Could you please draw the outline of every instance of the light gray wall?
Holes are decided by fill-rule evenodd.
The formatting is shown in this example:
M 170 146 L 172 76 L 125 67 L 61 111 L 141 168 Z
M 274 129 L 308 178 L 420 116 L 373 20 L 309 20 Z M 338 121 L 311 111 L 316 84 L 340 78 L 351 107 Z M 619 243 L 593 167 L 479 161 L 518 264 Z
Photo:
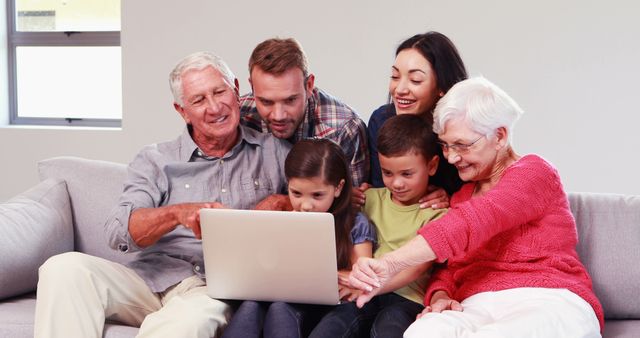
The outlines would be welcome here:
M 640 71 L 640 26 L 638 19 L 640 4 L 634 1 L 539 0 L 526 2 L 499 0 L 445 2 L 429 0 L 393 1 L 341 1 L 303 2 L 291 0 L 244 2 L 197 0 L 170 1 L 137 0 L 123 2 L 123 27 L 122 31 L 124 108 L 123 130 L 119 131 L 92 130 L 0 129 L 2 167 L 0 201 L 27 188 L 37 181 L 35 163 L 41 159 L 62 154 L 128 163 L 142 145 L 171 138 L 181 131 L 182 121 L 172 109 L 166 76 L 178 58 L 197 50 L 211 50 L 224 57 L 239 78 L 242 92 L 248 91 L 246 62 L 251 50 L 258 42 L 273 36 L 296 37 L 306 49 L 318 85 L 352 105 L 367 120 L 371 111 L 386 101 L 387 83 L 394 49 L 400 41 L 416 33 L 437 30 L 449 36 L 459 48 L 471 74 L 482 74 L 510 93 L 526 111 L 515 130 L 515 148 L 521 154 L 537 152 L 558 166 L 567 190 L 640 194 L 640 181 L 637 177 L 640 145 L 637 129 L 640 112 L 636 101 Z

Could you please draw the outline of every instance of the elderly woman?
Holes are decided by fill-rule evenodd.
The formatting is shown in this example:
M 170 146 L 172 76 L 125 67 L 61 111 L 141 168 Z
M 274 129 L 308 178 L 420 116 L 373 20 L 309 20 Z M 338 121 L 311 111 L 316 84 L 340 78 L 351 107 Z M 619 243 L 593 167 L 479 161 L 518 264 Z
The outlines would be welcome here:
M 359 259 L 350 276 L 350 283 L 365 291 L 357 301 L 361 307 L 393 276 L 407 267 L 431 261 L 443 263 L 434 273 L 425 294 L 425 309 L 405 333 L 406 337 L 599 337 L 603 324 L 603 310 L 592 289 L 591 279 L 576 254 L 577 235 L 576 228 L 558 172 L 552 165 L 537 155 L 520 156 L 513 149 L 510 142 L 513 125 L 523 111 L 506 93 L 484 78 L 473 78 L 455 84 L 438 103 L 434 113 L 434 131 L 438 134 L 445 157 L 456 167 L 462 180 L 468 182 L 451 198 L 451 208 L 445 216 L 421 228 L 415 238 L 399 249 L 378 259 Z

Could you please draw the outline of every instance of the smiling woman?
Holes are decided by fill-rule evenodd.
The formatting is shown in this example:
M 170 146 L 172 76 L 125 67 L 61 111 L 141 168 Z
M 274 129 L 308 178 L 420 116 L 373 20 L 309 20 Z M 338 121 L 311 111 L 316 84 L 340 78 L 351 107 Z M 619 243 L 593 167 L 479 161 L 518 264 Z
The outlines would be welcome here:
M 436 32 L 426 32 L 428 33 L 415 35 L 401 43 L 397 48 L 395 61 L 391 68 L 391 76 L 389 82 L 389 95 L 391 103 L 382 106 L 372 113 L 368 123 L 368 136 L 371 166 L 371 183 L 373 187 L 383 187 L 383 183 L 381 175 L 380 162 L 378 158 L 377 139 L 378 131 L 387 119 L 397 114 L 411 114 L 423 117 L 427 123 L 431 124 L 432 118 L 432 112 L 439 99 L 457 82 L 467 78 L 467 73 L 463 62 L 454 44 L 443 34 Z M 440 176 L 434 177 L 433 184 L 451 194 L 460 187 L 460 182 L 455 175 L 450 175 L 454 169 L 444 162 L 440 166 L 439 172 L 446 173 L 450 180 Z
M 430 262 L 447 263 L 434 272 L 426 288 L 424 299 L 425 308 L 420 316 L 404 333 L 404 337 L 465 337 L 472 335 L 491 337 L 498 336 L 521 337 L 599 337 L 604 322 L 603 309 L 593 290 L 591 279 L 576 252 L 577 238 L 576 225 L 557 171 L 549 162 L 534 154 L 520 156 L 513 150 L 510 139 L 514 125 L 523 112 L 514 100 L 502 90 L 484 78 L 472 78 L 455 84 L 438 103 L 434 112 L 434 130 L 445 145 L 445 158 L 458 169 L 460 177 L 468 183 L 452 196 L 451 207 L 446 215 L 421 227 L 416 237 L 400 248 L 376 260 L 362 259 L 355 265 L 350 278 L 352 284 L 367 292 L 357 301 L 361 306 L 391 283 L 395 275 L 407 268 Z

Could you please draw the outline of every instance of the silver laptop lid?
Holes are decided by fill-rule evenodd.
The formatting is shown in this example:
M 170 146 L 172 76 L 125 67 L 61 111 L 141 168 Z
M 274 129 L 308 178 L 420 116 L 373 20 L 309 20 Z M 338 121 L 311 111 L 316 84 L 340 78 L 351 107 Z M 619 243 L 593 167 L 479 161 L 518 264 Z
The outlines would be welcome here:
M 339 303 L 337 277 L 334 220 L 331 213 L 312 213 L 223 209 L 201 209 L 200 215 L 207 286 L 208 293 L 212 298 L 287 302 L 334 305 Z

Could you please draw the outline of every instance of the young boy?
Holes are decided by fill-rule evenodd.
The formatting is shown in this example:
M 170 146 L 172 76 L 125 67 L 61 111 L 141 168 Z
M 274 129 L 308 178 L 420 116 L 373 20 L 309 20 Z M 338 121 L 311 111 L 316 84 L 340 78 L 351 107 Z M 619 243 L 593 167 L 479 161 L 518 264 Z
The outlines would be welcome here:
M 376 226 L 378 238 L 378 246 L 374 253 L 375 259 L 398 248 L 416 236 L 417 230 L 426 223 L 440 217 L 446 213 L 446 209 L 420 209 L 418 200 L 426 194 L 430 176 L 435 175 L 439 162 L 437 138 L 431 127 L 419 116 L 408 114 L 393 116 L 385 122 L 379 131 L 377 142 L 378 154 L 382 170 L 384 188 L 369 188 L 365 193 L 364 212 Z M 424 307 L 423 302 L 430 263 L 403 271 L 390 282 L 369 302 L 362 309 L 358 309 L 354 303 L 342 304 L 334 309 L 331 316 L 325 316 L 310 337 L 324 337 L 341 336 L 358 331 L 362 336 L 400 337 Z

